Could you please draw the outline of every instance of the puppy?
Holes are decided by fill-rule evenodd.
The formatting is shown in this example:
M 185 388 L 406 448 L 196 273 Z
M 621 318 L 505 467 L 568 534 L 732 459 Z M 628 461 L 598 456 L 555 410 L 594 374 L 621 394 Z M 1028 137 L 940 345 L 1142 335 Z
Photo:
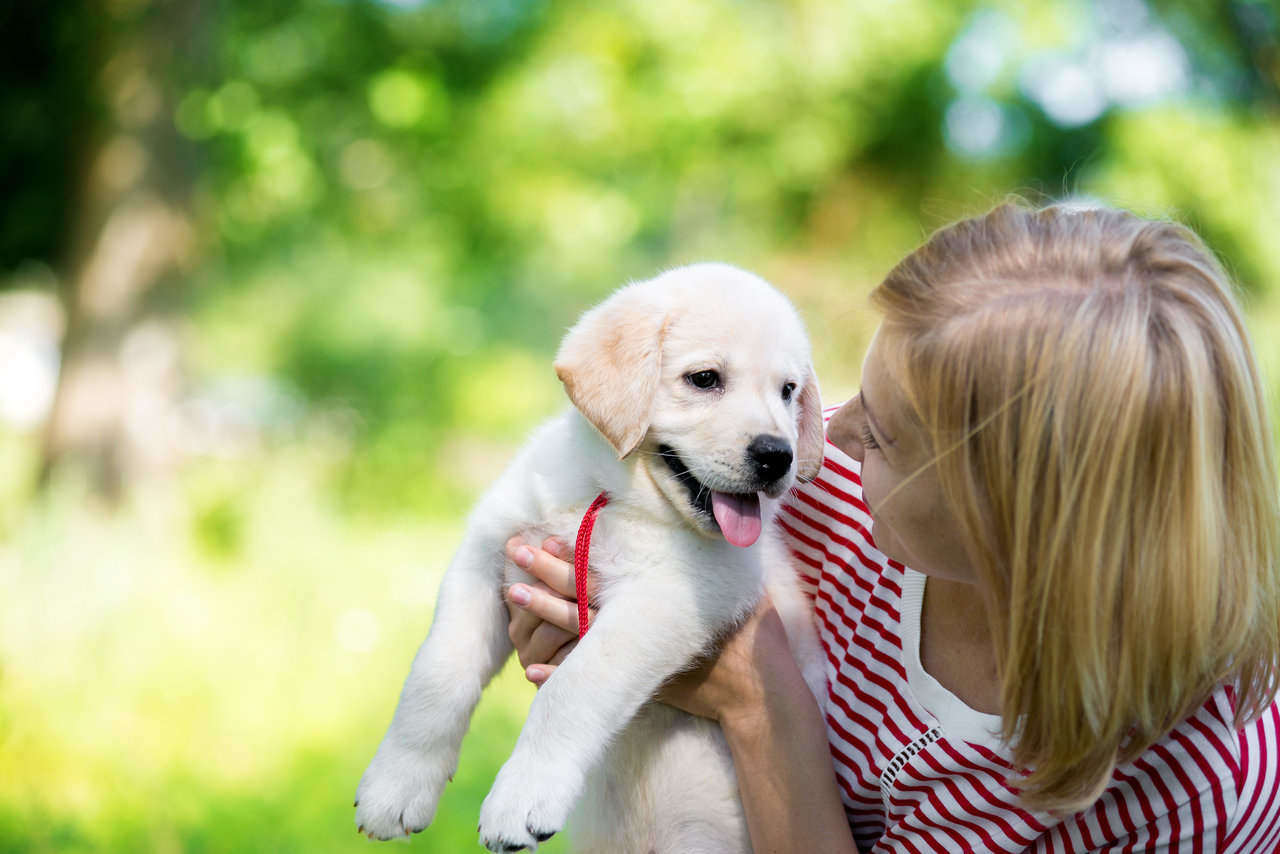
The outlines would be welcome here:
M 826 690 L 809 604 L 795 586 L 789 556 L 769 524 L 779 499 L 796 481 L 817 476 L 824 444 L 820 400 L 803 327 L 790 303 L 760 278 L 724 264 L 698 264 L 626 286 L 581 318 L 562 344 L 554 367 L 575 407 L 541 427 L 475 508 L 459 551 L 443 576 L 431 631 L 415 657 L 391 724 L 357 790 L 356 823 L 370 836 L 385 839 L 419 831 L 430 823 L 443 787 L 456 769 L 459 746 L 481 691 L 511 653 L 504 586 L 531 578 L 504 557 L 504 542 L 515 533 L 535 542 L 553 534 L 573 543 L 584 512 L 598 494 L 608 495 L 589 545 L 598 611 L 590 630 L 536 694 L 520 737 L 480 809 L 480 841 L 493 852 L 531 849 L 564 827 L 576 803 L 575 840 L 580 850 L 608 852 L 749 852 L 750 846 L 728 749 L 717 726 L 649 700 L 661 685 L 743 621 L 767 588 L 811 688 L 821 704 Z

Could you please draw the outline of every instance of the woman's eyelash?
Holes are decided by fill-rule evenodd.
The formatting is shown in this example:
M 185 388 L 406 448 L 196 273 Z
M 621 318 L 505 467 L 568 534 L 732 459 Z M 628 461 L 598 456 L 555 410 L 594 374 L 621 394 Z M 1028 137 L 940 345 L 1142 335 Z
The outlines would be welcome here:
M 880 447 L 873 434 L 869 426 L 864 425 L 862 429 L 862 441 L 864 446 L 869 449 L 877 449 Z

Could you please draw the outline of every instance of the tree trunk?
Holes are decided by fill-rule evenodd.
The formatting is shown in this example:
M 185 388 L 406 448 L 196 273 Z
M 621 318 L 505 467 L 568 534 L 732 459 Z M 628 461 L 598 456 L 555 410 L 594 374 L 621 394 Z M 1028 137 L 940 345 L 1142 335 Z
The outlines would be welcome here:
M 159 287 L 173 287 L 192 259 L 193 232 L 186 210 L 191 181 L 187 152 L 174 127 L 174 65 L 189 49 L 199 4 L 194 2 L 152 4 L 150 0 L 103 0 L 96 11 L 108 23 L 101 27 L 93 97 L 101 106 L 99 122 L 86 133 L 76 170 L 78 178 L 77 198 L 60 279 L 66 323 L 57 391 L 45 431 L 38 487 L 46 488 L 56 471 L 70 464 L 86 469 L 96 493 L 111 500 L 120 497 L 127 478 L 132 449 L 150 438 L 130 428 L 139 398 L 137 367 L 124 358 L 127 342 L 150 319 Z

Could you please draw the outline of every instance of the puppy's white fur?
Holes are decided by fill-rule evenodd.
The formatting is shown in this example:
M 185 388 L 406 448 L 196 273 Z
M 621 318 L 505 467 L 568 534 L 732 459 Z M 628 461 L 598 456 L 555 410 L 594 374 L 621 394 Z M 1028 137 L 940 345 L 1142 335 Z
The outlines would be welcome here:
M 717 726 L 650 701 L 658 687 L 750 614 L 767 585 L 812 690 L 821 704 L 826 685 L 808 603 L 796 588 L 789 557 L 769 522 L 778 499 L 797 479 L 814 477 L 821 462 L 822 430 L 819 398 L 803 327 L 790 304 L 763 280 L 727 265 L 702 263 L 623 288 L 583 317 L 564 341 L 555 366 L 575 407 L 541 427 L 475 508 L 459 551 L 444 576 L 431 630 L 414 660 L 391 725 L 358 787 L 356 822 L 379 839 L 401 836 L 429 825 L 442 789 L 456 768 L 459 745 L 483 687 L 511 653 L 503 595 L 506 584 L 531 578 L 504 559 L 504 542 L 516 532 L 535 542 L 552 533 L 572 543 L 585 508 L 602 489 L 611 497 L 595 528 L 591 551 L 599 611 L 585 638 L 538 691 L 513 753 L 500 772 L 480 811 L 480 840 L 493 851 L 531 847 L 563 827 L 576 803 L 575 838 L 581 851 L 744 852 L 751 850 L 728 751 Z M 658 451 L 671 447 L 703 487 L 732 494 L 760 489 L 745 448 L 761 434 L 784 438 L 795 452 L 789 472 L 761 492 L 764 534 L 749 548 L 733 547 Z M 700 390 L 687 377 L 702 370 L 716 370 L 723 381 L 720 389 Z

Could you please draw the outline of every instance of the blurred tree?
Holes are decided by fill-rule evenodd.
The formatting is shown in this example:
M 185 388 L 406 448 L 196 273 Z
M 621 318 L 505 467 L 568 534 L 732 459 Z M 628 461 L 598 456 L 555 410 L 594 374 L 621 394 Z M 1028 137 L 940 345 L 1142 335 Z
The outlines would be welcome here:
M 34 221 L 25 228 L 5 228 L 1 245 L 9 261 L 33 256 L 47 261 L 57 270 L 66 323 L 58 388 L 45 430 L 40 482 L 46 484 L 56 467 L 73 459 L 89 468 L 96 490 L 111 497 L 120 492 L 128 413 L 134 392 L 122 362 L 122 348 L 129 334 L 139 328 L 154 304 L 155 288 L 190 261 L 194 237 L 187 211 L 191 169 L 190 154 L 172 127 L 174 59 L 192 54 L 201 3 L 155 3 L 144 0 L 77 0 L 58 4 L 16 4 L 5 11 L 6 60 L 18 85 L 5 93 L 18 107 L 6 115 L 7 148 L 19 150 L 10 167 L 53 176 L 44 186 L 24 175 L 17 201 L 28 204 L 31 188 L 41 188 L 45 197 L 31 207 Z M 22 217 L 22 208 L 12 204 L 5 212 L 9 219 Z

